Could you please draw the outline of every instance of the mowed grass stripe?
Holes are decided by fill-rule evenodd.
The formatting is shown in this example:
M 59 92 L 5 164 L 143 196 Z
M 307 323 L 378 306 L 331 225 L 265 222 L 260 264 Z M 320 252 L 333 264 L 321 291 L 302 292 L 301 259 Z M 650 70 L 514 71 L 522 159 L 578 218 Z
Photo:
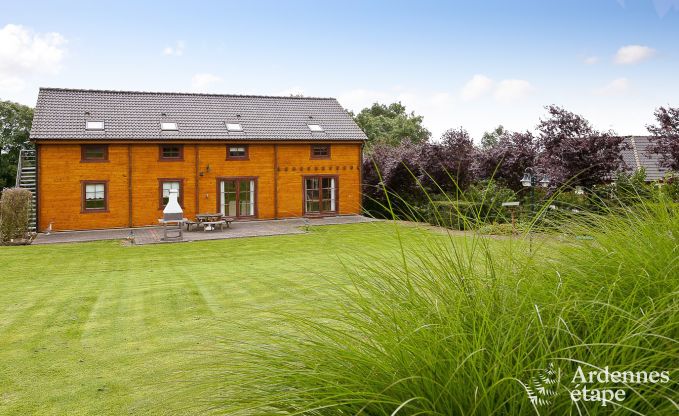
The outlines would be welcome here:
M 208 405 L 211 393 L 201 388 L 201 380 L 216 377 L 214 363 L 224 361 L 217 344 L 227 339 L 235 343 L 251 341 L 260 342 L 254 335 L 236 329 L 243 316 L 254 322 L 266 318 L 272 310 L 338 300 L 322 297 L 324 292 L 311 289 L 327 286 L 327 279 L 344 279 L 344 267 L 369 262 L 374 255 L 386 257 L 398 256 L 399 246 L 394 237 L 394 226 L 386 222 L 312 228 L 308 234 L 176 244 L 129 247 L 115 241 L 44 246 L 0 247 L 0 414 L 16 415 L 37 414 L 197 414 Z M 401 232 L 415 236 L 425 231 L 402 228 Z

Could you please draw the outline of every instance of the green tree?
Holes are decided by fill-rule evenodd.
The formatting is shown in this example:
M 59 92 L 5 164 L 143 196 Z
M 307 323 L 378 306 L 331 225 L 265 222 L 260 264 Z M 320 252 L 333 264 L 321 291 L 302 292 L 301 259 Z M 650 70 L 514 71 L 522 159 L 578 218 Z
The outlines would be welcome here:
M 507 132 L 501 124 L 493 130 L 489 132 L 484 132 L 482 137 L 481 142 L 482 149 L 487 149 L 492 147 L 498 144 L 500 137 Z
M 0 101 L 0 189 L 14 186 L 17 165 L 20 149 L 32 147 L 29 141 L 29 137 L 33 116 L 33 108 L 9 101 Z
M 354 118 L 356 122 L 365 133 L 369 140 L 367 145 L 371 146 L 377 143 L 383 143 L 395 146 L 407 139 L 415 143 L 427 142 L 432 134 L 422 126 L 423 117 L 415 115 L 414 112 L 407 113 L 405 106 L 398 102 L 387 105 L 375 103 L 370 107 L 365 108 L 359 113 Z

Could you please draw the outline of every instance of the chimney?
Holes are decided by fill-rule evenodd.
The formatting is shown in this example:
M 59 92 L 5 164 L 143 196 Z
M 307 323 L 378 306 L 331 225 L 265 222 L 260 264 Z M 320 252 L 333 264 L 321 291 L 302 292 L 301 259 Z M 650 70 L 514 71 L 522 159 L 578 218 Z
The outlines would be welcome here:
M 178 190 L 173 189 L 169 191 L 169 200 L 166 206 L 163 211 L 163 219 L 166 221 L 175 221 L 183 219 L 183 211 L 181 207 L 178 202 Z

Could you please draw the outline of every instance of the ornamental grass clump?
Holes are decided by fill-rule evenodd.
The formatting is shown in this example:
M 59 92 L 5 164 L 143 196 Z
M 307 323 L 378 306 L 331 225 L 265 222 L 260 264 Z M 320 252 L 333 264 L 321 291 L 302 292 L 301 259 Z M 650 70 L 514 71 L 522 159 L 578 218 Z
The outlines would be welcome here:
M 542 235 L 529 250 L 526 238 L 489 239 L 473 233 L 463 237 L 440 229 L 436 232 L 413 235 L 394 222 L 394 237 L 402 244 L 399 258 L 375 255 L 370 265 L 346 270 L 347 281 L 333 281 L 311 305 L 274 312 L 270 320 L 242 329 L 253 335 L 249 344 L 225 343 L 224 353 L 233 371 L 220 375 L 215 409 L 226 414 L 329 415 L 452 415 L 675 414 L 679 353 L 679 206 L 659 197 L 595 214 L 584 214 L 560 224 L 560 239 Z M 653 372 L 668 376 L 655 383 L 640 378 Z M 608 376 L 616 372 L 632 375 L 622 381 Z
M 0 244 L 6 244 L 21 243 L 30 241 L 29 229 L 31 208 L 32 194 L 29 190 L 20 188 L 8 188 L 3 190 L 0 199 Z

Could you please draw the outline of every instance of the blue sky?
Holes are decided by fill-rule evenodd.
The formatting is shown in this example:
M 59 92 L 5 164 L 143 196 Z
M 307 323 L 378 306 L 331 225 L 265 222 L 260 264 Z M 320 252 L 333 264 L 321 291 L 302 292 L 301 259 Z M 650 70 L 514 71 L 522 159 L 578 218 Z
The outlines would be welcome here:
M 446 128 L 464 126 L 476 137 L 500 123 L 514 130 L 533 129 L 548 104 L 559 104 L 590 119 L 597 128 L 615 130 L 621 134 L 643 134 L 655 108 L 661 105 L 679 105 L 679 0 L 443 1 L 229 1 L 209 2 L 93 1 L 43 2 L 2 0 L 0 8 L 0 97 L 34 106 L 39 86 L 82 88 L 284 95 L 292 93 L 337 97 L 345 107 L 355 112 L 375 101 L 402 101 L 408 109 L 424 116 L 424 122 L 437 138 Z

